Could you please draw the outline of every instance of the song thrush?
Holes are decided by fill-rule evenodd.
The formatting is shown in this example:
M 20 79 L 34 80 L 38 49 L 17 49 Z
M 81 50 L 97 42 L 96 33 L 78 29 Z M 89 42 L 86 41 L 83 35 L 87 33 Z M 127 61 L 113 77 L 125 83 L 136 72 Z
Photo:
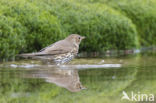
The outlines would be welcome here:
M 77 54 L 79 49 L 79 45 L 81 41 L 81 40 L 85 38 L 84 36 L 81 36 L 77 34 L 72 34 L 70 35 L 63 40 L 61 40 L 50 45 L 49 46 L 42 49 L 39 52 L 33 53 L 20 54 L 20 56 L 24 57 L 28 57 L 36 59 L 40 59 L 45 62 L 45 61 L 48 62 L 58 64 L 63 64 L 68 62 L 72 60 Z

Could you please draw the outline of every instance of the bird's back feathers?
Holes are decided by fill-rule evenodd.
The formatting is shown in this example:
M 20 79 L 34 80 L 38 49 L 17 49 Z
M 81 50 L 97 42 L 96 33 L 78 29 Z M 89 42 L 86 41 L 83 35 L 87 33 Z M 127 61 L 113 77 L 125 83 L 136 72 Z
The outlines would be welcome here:
M 78 53 L 79 45 L 80 41 L 79 43 L 75 42 L 78 40 L 76 39 L 81 39 L 80 37 L 82 36 L 75 34 L 73 34 L 69 36 L 63 40 L 61 40 L 50 45 L 42 49 L 38 52 L 34 53 L 28 53 L 17 55 L 20 56 L 27 58 L 41 59 L 58 61 L 59 58 L 59 61 L 69 61 L 71 59 Z
M 42 49 L 38 52 L 34 53 L 30 53 L 20 54 L 19 56 L 27 57 L 38 56 L 44 56 L 53 55 L 62 54 L 66 53 L 71 52 L 73 47 L 72 44 L 68 43 L 68 41 L 62 40 L 59 41 L 46 47 Z

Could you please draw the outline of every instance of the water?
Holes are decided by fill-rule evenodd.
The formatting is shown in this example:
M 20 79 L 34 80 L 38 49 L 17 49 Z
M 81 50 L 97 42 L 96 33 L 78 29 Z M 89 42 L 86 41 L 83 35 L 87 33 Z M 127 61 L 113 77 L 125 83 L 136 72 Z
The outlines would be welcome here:
M 136 93 L 138 97 L 143 93 L 148 95 L 152 94 L 156 96 L 156 56 L 155 53 L 145 53 L 143 54 L 131 55 L 120 57 L 115 57 L 93 58 L 81 58 L 73 60 L 70 64 L 64 66 L 42 65 L 39 61 L 29 60 L 21 60 L 14 62 L 0 63 L 0 103 L 130 103 L 133 102 L 126 99 L 121 101 L 123 94 L 124 90 L 130 98 L 132 92 Z M 146 98 L 144 97 L 144 103 L 155 103 L 156 101 L 156 97 L 155 97 L 155 102 L 146 102 Z M 141 101 L 133 101 L 136 102 L 143 102 Z

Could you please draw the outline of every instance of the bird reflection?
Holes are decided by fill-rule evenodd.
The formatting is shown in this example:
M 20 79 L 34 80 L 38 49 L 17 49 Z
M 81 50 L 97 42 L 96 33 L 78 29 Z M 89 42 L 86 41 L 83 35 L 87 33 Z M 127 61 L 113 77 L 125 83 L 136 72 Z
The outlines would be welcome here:
M 82 90 L 83 89 L 87 89 L 81 84 L 78 72 L 78 70 L 74 69 L 65 69 L 55 68 L 51 68 L 49 69 L 44 69 L 34 70 L 25 75 L 26 77 L 31 78 L 42 78 L 47 82 L 56 84 L 58 86 L 65 88 L 70 91 L 73 92 L 77 92 Z

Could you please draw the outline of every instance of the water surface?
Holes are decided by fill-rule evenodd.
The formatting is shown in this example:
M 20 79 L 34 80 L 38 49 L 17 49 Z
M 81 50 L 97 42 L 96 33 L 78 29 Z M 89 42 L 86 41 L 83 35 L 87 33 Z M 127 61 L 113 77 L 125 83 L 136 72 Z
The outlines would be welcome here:
M 129 103 L 133 101 L 125 100 L 121 100 L 124 90 L 129 96 L 132 91 L 135 93 L 140 93 L 152 94 L 156 95 L 156 58 L 155 53 L 150 54 L 147 53 L 143 54 L 131 55 L 119 57 L 90 58 L 78 58 L 74 60 L 69 64 L 65 66 L 58 66 L 46 65 L 42 64 L 38 61 L 30 60 L 21 60 L 14 62 L 0 63 L 0 103 Z M 103 67 L 100 66 L 103 65 Z

